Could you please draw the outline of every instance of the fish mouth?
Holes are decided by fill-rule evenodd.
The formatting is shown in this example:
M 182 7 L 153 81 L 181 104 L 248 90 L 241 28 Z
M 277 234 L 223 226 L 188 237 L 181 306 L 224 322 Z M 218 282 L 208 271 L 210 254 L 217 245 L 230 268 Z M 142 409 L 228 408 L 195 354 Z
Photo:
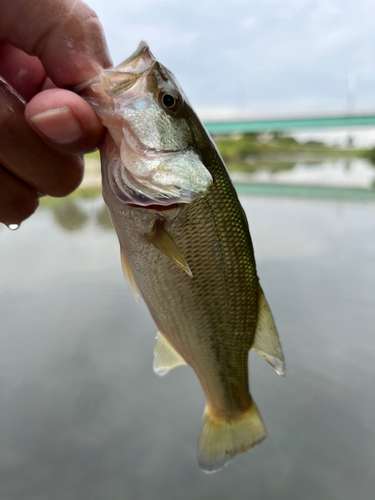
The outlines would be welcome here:
M 148 44 L 143 39 L 139 44 L 137 48 L 130 56 L 117 66 L 116 65 L 116 70 L 121 71 L 128 72 L 130 68 L 132 73 L 142 73 L 145 71 L 150 69 L 157 61 L 151 52 Z
M 102 70 L 100 74 L 79 85 L 74 86 L 72 90 L 77 93 L 87 97 L 91 96 L 92 92 L 97 93 L 103 87 L 107 97 L 112 98 L 127 91 L 133 87 L 137 81 L 144 77 L 148 76 L 157 61 L 151 52 L 147 42 L 141 41 L 136 49 L 130 56 L 117 66 Z
M 161 67 L 145 42 L 141 42 L 135 52 L 120 65 L 100 73 L 100 81 L 92 85 L 92 90 L 100 94 L 106 107 L 103 112 L 103 123 L 108 129 L 113 142 L 113 146 L 106 145 L 112 149 L 112 157 L 107 156 L 108 161 L 103 169 L 103 181 L 118 201 L 126 205 L 161 210 L 171 209 L 179 205 L 189 203 L 194 199 L 205 194 L 209 186 L 213 181 L 211 174 L 204 164 L 200 152 L 194 146 L 194 141 L 189 138 L 189 128 L 184 117 L 171 117 L 162 107 L 155 89 L 169 78 L 169 74 L 161 74 Z
M 147 43 L 142 40 L 135 52 L 124 61 L 113 68 L 107 70 L 103 70 L 100 75 L 101 85 L 106 95 L 110 98 L 114 98 L 127 92 L 133 88 L 141 79 L 145 80 L 149 76 L 157 61 L 151 52 Z

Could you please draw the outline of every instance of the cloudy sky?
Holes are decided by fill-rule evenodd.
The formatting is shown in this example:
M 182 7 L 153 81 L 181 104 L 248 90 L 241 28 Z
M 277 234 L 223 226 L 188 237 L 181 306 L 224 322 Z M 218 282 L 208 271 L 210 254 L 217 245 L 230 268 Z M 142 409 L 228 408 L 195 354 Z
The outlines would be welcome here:
M 166 66 L 174 72 L 193 105 L 206 115 L 216 110 L 260 115 L 267 114 L 345 111 L 348 107 L 348 79 L 351 90 L 349 106 L 358 110 L 375 110 L 375 0 L 138 0 L 85 0 L 98 14 L 104 27 L 112 57 L 117 64 L 133 52 L 140 40 L 145 39 L 156 57 Z

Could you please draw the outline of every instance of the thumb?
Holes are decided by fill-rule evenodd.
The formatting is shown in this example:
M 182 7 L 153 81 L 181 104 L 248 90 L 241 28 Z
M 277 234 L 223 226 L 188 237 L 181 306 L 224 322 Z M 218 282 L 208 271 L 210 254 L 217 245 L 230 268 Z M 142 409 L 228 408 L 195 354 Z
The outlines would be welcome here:
M 72 86 L 83 82 L 98 74 L 101 69 L 111 66 L 111 62 L 101 24 L 95 12 L 80 0 L 35 0 L 31 2 L 22 0 L 0 1 L 1 14 L 0 23 L 0 36 L 30 55 L 36 55 L 41 61 L 46 73 L 58 87 Z

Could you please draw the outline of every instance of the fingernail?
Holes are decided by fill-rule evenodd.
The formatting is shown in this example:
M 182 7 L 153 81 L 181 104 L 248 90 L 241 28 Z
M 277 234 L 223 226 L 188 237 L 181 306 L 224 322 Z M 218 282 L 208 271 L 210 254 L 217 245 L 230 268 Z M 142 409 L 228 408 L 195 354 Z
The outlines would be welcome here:
M 82 137 L 83 131 L 81 125 L 72 112 L 69 107 L 65 106 L 65 107 L 55 109 L 40 113 L 35 115 L 30 118 L 33 123 L 45 137 L 56 143 L 63 144 L 73 143 Z

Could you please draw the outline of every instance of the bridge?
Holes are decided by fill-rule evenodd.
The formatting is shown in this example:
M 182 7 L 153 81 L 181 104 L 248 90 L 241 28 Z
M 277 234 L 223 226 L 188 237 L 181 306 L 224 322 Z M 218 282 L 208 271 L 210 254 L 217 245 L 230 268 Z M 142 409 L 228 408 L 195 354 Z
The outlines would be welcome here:
M 367 113 L 357 113 L 295 116 L 262 118 L 238 118 L 231 120 L 210 120 L 204 121 L 205 126 L 211 134 L 224 134 L 239 133 L 287 131 L 305 129 L 338 128 L 360 127 L 369 126 L 375 126 L 375 112 L 369 112 Z

